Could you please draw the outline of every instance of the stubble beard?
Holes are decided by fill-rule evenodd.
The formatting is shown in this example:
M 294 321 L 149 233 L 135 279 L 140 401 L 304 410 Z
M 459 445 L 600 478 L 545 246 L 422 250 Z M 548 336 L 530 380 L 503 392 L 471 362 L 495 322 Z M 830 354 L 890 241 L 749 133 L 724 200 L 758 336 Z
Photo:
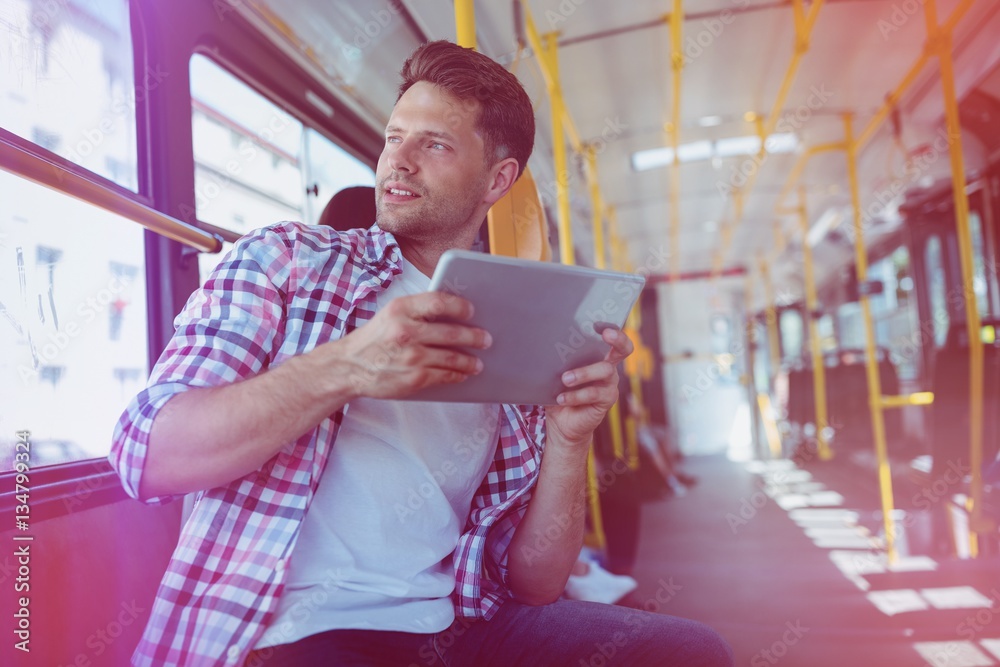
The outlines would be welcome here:
M 437 200 L 432 202 L 426 195 L 414 203 L 400 205 L 386 204 L 383 200 L 384 190 L 380 187 L 376 203 L 376 221 L 380 229 L 392 233 L 396 238 L 424 243 L 432 242 L 436 245 L 448 245 L 454 239 L 473 224 L 471 219 L 481 200 L 480 196 L 485 186 L 478 183 L 475 187 L 449 198 L 438 195 Z M 477 230 L 482 221 L 476 220 Z

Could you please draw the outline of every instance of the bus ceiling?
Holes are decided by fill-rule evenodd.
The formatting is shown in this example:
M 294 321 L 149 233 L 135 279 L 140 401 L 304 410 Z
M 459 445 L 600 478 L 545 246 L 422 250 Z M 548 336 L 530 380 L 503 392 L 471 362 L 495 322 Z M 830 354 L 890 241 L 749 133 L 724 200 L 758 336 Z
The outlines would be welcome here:
M 934 147 L 944 128 L 938 61 L 925 51 L 927 31 L 922 3 L 887 3 L 840 0 L 810 2 L 734 0 L 615 4 L 518 0 L 475 4 L 476 46 L 517 73 L 536 104 L 539 130 L 531 166 L 546 206 L 556 210 L 546 81 L 523 24 L 532 19 L 540 34 L 556 33 L 564 103 L 579 132 L 581 146 L 595 149 L 602 201 L 614 205 L 618 228 L 635 264 L 642 266 L 644 248 L 678 247 L 676 271 L 720 273 L 747 264 L 743 259 L 773 250 L 776 218 L 780 233 L 793 239 L 799 234 L 797 221 L 778 212 L 786 185 L 804 185 L 811 227 L 850 205 L 843 153 L 812 160 L 796 183 L 789 176 L 801 155 L 812 147 L 843 142 L 844 114 L 851 114 L 862 145 L 858 162 L 862 207 L 889 211 L 879 231 L 886 234 L 898 225 L 895 212 L 907 191 L 949 181 L 949 164 Z M 284 49 L 306 55 L 327 85 L 380 130 L 395 100 L 395 81 L 389 75 L 415 46 L 426 39 L 456 39 L 454 3 L 401 0 L 377 6 L 359 1 L 330 3 L 312 0 L 295 4 L 262 1 L 241 4 L 238 10 Z M 955 91 L 962 102 L 967 167 L 973 171 L 995 152 L 990 126 L 997 98 L 997 53 L 990 35 L 1000 29 L 997 3 L 964 1 L 939 3 L 938 22 L 954 28 Z M 580 153 L 570 169 L 575 245 L 586 261 L 594 261 L 586 189 L 586 155 Z M 676 152 L 671 131 L 674 76 L 682 76 Z M 679 3 L 684 18 L 672 42 L 669 14 Z M 674 158 L 680 163 L 676 204 L 669 203 Z M 886 96 L 895 91 L 909 71 L 908 84 L 886 109 Z M 887 189 L 893 191 L 893 206 L 878 199 Z M 820 250 L 815 258 L 821 269 L 829 253 Z M 869 125 L 883 111 L 887 122 Z

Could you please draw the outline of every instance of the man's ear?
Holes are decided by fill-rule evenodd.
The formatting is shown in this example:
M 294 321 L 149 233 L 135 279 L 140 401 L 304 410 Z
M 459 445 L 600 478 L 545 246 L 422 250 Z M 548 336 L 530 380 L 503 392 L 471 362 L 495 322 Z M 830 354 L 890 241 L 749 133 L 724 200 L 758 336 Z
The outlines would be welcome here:
M 484 196 L 484 201 L 491 206 L 505 195 L 511 188 L 517 179 L 519 170 L 519 165 L 516 159 L 512 158 L 506 158 L 491 168 L 491 177 L 488 188 Z

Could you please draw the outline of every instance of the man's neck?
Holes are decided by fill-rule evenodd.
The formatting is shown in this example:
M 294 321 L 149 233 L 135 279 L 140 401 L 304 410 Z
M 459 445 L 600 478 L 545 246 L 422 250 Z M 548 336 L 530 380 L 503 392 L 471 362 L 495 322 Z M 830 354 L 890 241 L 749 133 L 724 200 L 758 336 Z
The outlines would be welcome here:
M 400 238 L 396 239 L 406 261 L 415 267 L 426 276 L 432 276 L 441 257 L 447 250 L 454 249 L 471 250 L 479 230 L 476 230 L 476 234 L 464 238 L 460 236 L 452 239 L 448 242 L 417 241 L 412 239 Z
M 400 240 L 399 242 L 403 256 L 407 262 L 417 268 L 420 272 L 426 276 L 431 277 L 433 273 L 438 261 L 445 250 L 432 249 L 413 244 Z

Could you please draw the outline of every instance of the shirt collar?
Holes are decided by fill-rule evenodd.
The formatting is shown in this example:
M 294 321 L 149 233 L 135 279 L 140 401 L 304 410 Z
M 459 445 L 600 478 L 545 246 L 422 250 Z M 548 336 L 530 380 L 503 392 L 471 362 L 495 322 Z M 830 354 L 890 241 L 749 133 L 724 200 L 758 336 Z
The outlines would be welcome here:
M 400 272 L 402 268 L 401 260 L 402 252 L 392 233 L 381 229 L 376 223 L 367 229 L 365 233 L 365 245 L 364 256 L 367 263 L 377 266 L 387 264 L 393 274 Z

